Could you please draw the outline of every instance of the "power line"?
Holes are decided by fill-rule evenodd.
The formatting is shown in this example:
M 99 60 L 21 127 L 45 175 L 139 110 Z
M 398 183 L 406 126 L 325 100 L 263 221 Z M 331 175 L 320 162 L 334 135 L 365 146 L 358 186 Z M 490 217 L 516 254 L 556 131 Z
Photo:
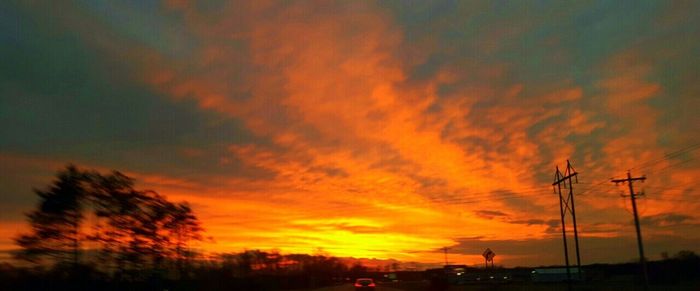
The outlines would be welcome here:
M 459 197 L 451 197 L 427 198 L 427 202 L 435 204 L 468 204 L 489 201 L 494 201 L 514 199 L 533 196 L 537 195 L 521 195 L 528 193 L 542 193 L 547 190 L 541 187 L 528 187 L 519 189 L 507 189 L 462 193 Z M 667 154 L 662 158 L 646 161 L 632 168 L 636 169 L 652 167 L 662 161 L 671 158 L 678 156 L 684 153 L 696 150 L 700 147 L 700 143 L 698 143 L 675 151 Z M 585 190 L 576 195 L 580 196 L 601 188 L 605 184 L 610 180 L 604 180 L 596 183 L 583 183 L 591 186 L 582 188 Z M 356 206 L 341 206 L 337 207 L 324 207 L 324 209 L 346 210 L 351 209 L 354 213 L 358 213 Z M 673 164 L 653 172 L 661 172 L 676 165 L 688 162 L 689 160 L 679 163 Z M 397 207 L 391 210 L 397 210 L 413 208 L 411 204 Z M 373 208 L 367 211 L 374 211 Z
M 695 197 L 686 199 L 680 198 L 676 198 L 654 197 L 641 197 L 638 199 L 644 200 L 655 201 L 652 203 L 676 203 L 680 202 L 687 206 L 690 205 L 696 205 L 700 203 L 698 200 L 699 197 Z
M 431 202 L 442 203 L 471 203 L 472 201 L 477 202 L 493 200 L 497 200 L 503 198 L 508 198 L 515 197 L 528 194 L 538 194 L 548 192 L 548 190 L 542 190 L 532 191 L 513 193 L 505 193 L 501 195 L 485 196 L 478 197 L 474 198 L 470 197 L 458 197 L 446 198 L 448 197 L 440 198 L 433 198 L 427 199 Z
M 666 160 L 700 149 L 700 143 L 695 143 L 664 155 L 663 157 L 649 160 L 642 162 L 635 166 L 629 169 L 632 170 L 637 170 L 642 169 L 651 168 L 655 166 L 659 163 Z M 590 188 L 583 191 L 577 195 L 582 195 L 599 188 L 604 185 L 608 183 L 609 179 L 605 179 L 598 182 L 592 183 L 583 183 L 586 184 L 592 184 Z M 668 169 L 688 162 L 695 159 L 693 156 L 681 162 L 669 165 L 659 170 L 655 170 L 647 171 L 649 173 L 660 173 Z
M 687 159 L 677 163 L 668 165 L 666 167 L 656 170 L 651 170 L 647 172 L 651 173 L 661 173 L 666 171 L 671 168 L 693 161 L 696 158 L 691 158 Z
M 695 150 L 700 149 L 700 143 L 696 143 L 664 155 L 663 157 L 641 163 L 634 167 L 630 168 L 630 170 L 638 170 L 646 168 L 652 166 L 665 160 L 679 156 L 685 153 L 691 152 Z
M 658 186 L 646 185 L 643 187 L 648 188 L 663 190 L 686 190 L 692 187 L 692 186 L 696 186 L 700 185 L 700 184 L 696 183 L 692 183 L 694 184 L 681 184 L 680 187 L 674 187 Z

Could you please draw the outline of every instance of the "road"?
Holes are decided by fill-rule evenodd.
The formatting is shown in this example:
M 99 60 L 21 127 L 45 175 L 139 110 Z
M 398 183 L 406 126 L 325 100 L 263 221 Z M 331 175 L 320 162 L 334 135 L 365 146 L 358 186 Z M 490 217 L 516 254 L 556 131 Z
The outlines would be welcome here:
M 455 285 L 451 286 L 445 291 L 555 291 L 566 290 L 566 285 L 554 283 L 549 284 L 515 283 L 503 285 L 496 284 L 466 285 Z M 576 284 L 572 287 L 574 291 L 587 291 L 594 290 L 611 291 L 634 290 L 642 290 L 628 283 L 594 282 L 590 282 L 585 284 Z M 684 282 L 679 284 L 659 285 L 652 285 L 650 290 L 664 290 L 695 291 L 699 290 L 700 282 L 695 281 L 691 282 Z M 399 284 L 399 286 L 385 286 L 379 285 L 376 290 L 379 291 L 396 291 L 400 290 L 407 291 L 420 291 L 429 290 L 428 285 L 419 283 L 413 284 Z M 353 284 L 344 284 L 316 289 L 310 291 L 354 291 Z
M 345 284 L 341 285 L 333 286 L 316 289 L 312 290 L 314 291 L 353 291 L 355 290 L 353 284 Z M 391 288 L 386 286 L 378 285 L 376 289 L 376 291 L 400 291 L 404 289 Z

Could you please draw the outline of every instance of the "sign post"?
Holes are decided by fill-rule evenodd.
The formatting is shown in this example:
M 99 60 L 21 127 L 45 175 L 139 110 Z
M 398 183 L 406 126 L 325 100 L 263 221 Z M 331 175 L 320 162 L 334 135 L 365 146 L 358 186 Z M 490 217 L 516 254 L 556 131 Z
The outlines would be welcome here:
M 494 265 L 493 260 L 496 254 L 489 248 L 487 248 L 483 253 L 482 255 L 485 259 L 485 268 L 488 268 L 488 262 L 490 261 L 491 263 L 492 269 Z

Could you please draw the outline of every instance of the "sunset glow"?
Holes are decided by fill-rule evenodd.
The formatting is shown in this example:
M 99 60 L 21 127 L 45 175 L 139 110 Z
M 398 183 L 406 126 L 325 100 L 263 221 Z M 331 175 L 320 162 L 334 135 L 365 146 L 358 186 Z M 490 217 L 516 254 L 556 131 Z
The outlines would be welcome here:
M 487 247 L 495 250 L 497 263 L 512 266 L 562 263 L 559 201 L 551 186 L 556 166 L 565 167 L 568 159 L 580 175 L 574 187 L 582 252 L 587 263 L 628 261 L 636 256 L 634 231 L 626 186 L 610 184 L 610 177 L 624 178 L 628 170 L 648 180 L 635 186 L 646 193 L 639 206 L 650 258 L 684 249 L 700 250 L 700 206 L 698 192 L 700 173 L 700 57 L 700 6 L 696 3 L 664 2 L 584 2 L 537 4 L 533 2 L 276 1 L 207 2 L 176 0 L 168 1 L 70 1 L 69 5 L 43 1 L 0 4 L 0 112 L 0 251 L 14 250 L 13 237 L 27 228 L 24 215 L 37 201 L 32 189 L 47 186 L 55 172 L 68 163 L 103 171 L 118 170 L 136 178 L 138 187 L 155 190 L 173 201 L 189 201 L 210 238 L 190 247 L 210 254 L 252 249 L 440 264 L 444 259 L 443 247 L 448 247 L 450 263 L 482 264 L 481 252 Z

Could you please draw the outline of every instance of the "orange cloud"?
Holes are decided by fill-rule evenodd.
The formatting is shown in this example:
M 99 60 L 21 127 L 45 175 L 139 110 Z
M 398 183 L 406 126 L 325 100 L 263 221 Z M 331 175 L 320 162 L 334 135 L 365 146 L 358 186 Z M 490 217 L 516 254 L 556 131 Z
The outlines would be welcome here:
M 554 167 L 572 158 L 582 183 L 576 186 L 576 193 L 589 192 L 576 200 L 582 237 L 599 239 L 631 234 L 622 225 L 630 221 L 622 203 L 613 203 L 617 189 L 607 183 L 610 175 L 623 175 L 625 170 L 641 161 L 660 159 L 651 169 L 657 171 L 676 162 L 663 157 L 658 123 L 661 111 L 650 102 L 666 88 L 652 77 L 654 63 L 644 61 L 642 52 L 626 51 L 603 60 L 590 74 L 597 76 L 592 85 L 547 73 L 545 81 L 519 76 L 514 60 L 487 61 L 543 20 L 501 19 L 483 30 L 474 46 L 481 55 L 462 55 L 459 45 L 440 48 L 432 36 L 412 42 L 388 11 L 368 2 L 324 3 L 279 3 L 264 1 L 230 4 L 213 15 L 204 15 L 190 1 L 167 1 L 163 8 L 182 17 L 199 45 L 187 58 L 168 59 L 142 47 L 125 52 L 105 38 L 97 37 L 95 46 L 132 61 L 142 80 L 174 101 L 194 100 L 200 109 L 240 119 L 246 128 L 267 142 L 252 141 L 227 145 L 228 152 L 219 161 L 267 171 L 270 177 L 251 178 L 232 175 L 193 179 L 169 177 L 158 173 L 129 172 L 145 187 L 160 191 L 173 199 L 190 201 L 215 241 L 196 246 L 213 252 L 236 251 L 248 248 L 276 249 L 285 252 L 313 252 L 320 247 L 332 255 L 387 258 L 434 262 L 442 261 L 441 247 L 459 245 L 464 239 L 477 237 L 482 241 L 537 241 L 558 238 L 558 202 L 550 185 Z M 695 165 L 673 173 L 661 173 L 647 184 L 650 189 L 676 183 L 691 187 L 700 174 Z M 560 47 L 565 40 L 551 36 L 544 45 L 557 53 L 547 57 L 564 64 L 574 56 Z M 647 200 L 647 214 L 661 219 L 674 210 L 674 202 Z M 439 32 L 456 19 L 431 21 L 427 29 Z M 422 68 L 434 55 L 447 55 L 447 60 L 433 68 Z M 480 256 L 463 253 L 453 259 L 478 264 Z M 205 154 L 201 150 L 185 147 L 182 154 L 193 159 Z M 685 215 L 698 210 L 697 205 L 689 204 L 676 211 Z M 679 194 L 663 188 L 658 198 L 672 199 Z M 500 253 L 507 261 L 525 257 L 519 253 Z M 568 11 L 551 15 L 551 19 L 568 18 Z M 648 233 L 661 234 L 670 230 L 657 228 Z M 470 18 L 475 14 L 460 6 Z
M 513 174 L 514 164 L 522 164 L 537 152 L 537 146 L 522 133 L 530 124 L 557 114 L 536 106 L 525 112 L 518 108 L 496 107 L 486 116 L 491 123 L 507 125 L 509 132 L 499 133 L 470 124 L 456 124 L 462 134 L 485 137 L 492 145 L 508 137 L 508 146 L 519 158 L 485 160 L 490 151 L 468 152 L 442 134 L 445 124 L 468 114 L 474 102 L 459 103 L 442 117 L 424 115 L 431 105 L 442 102 L 436 94 L 437 85 L 456 81 L 447 72 L 428 84 L 407 86 L 404 65 L 393 54 L 402 47 L 401 31 L 391 25 L 385 15 L 366 3 L 352 3 L 341 9 L 349 12 L 331 17 L 321 13 L 309 15 L 307 4 L 294 4 L 277 10 L 267 6 L 241 7 L 249 16 L 237 21 L 225 19 L 210 26 L 198 22 L 204 42 L 201 58 L 197 63 L 202 74 L 179 75 L 170 69 L 154 73 L 153 84 L 179 98 L 194 97 L 202 108 L 214 110 L 242 118 L 250 129 L 270 137 L 280 149 L 266 149 L 257 145 L 231 146 L 232 154 L 246 164 L 271 170 L 277 175 L 267 183 L 272 192 L 261 190 L 260 194 L 279 202 L 278 207 L 299 212 L 301 221 L 312 222 L 316 227 L 303 231 L 279 221 L 258 230 L 256 241 L 285 250 L 283 241 L 263 243 L 272 238 L 303 237 L 286 243 L 305 249 L 321 247 L 336 255 L 401 257 L 420 248 L 427 251 L 450 244 L 451 238 L 474 235 L 494 237 L 527 238 L 547 227 L 540 225 L 521 226 L 515 229 L 508 222 L 485 219 L 472 214 L 473 209 L 509 207 L 487 194 L 492 190 L 511 189 L 517 194 L 523 188 L 534 190 L 530 181 L 521 179 L 527 175 L 527 165 Z M 223 65 L 241 63 L 239 52 L 227 50 L 226 38 L 247 42 L 251 50 L 252 67 L 266 74 L 249 77 L 250 84 L 236 88 L 225 80 L 233 77 L 235 70 L 217 69 Z M 334 226 L 320 227 L 324 221 L 361 220 L 380 227 L 382 236 L 353 231 L 357 228 L 338 229 Z M 563 98 L 545 97 L 552 102 L 573 101 L 581 97 L 580 90 L 570 89 Z M 517 101 L 523 88 L 519 84 L 501 98 Z M 234 96 L 247 89 L 252 97 L 240 99 Z M 189 18 L 198 19 L 195 12 L 184 8 Z M 250 225 L 246 226 L 254 229 L 256 215 L 251 214 Z M 585 123 L 583 113 L 574 122 Z M 270 17 L 278 21 L 260 21 Z

